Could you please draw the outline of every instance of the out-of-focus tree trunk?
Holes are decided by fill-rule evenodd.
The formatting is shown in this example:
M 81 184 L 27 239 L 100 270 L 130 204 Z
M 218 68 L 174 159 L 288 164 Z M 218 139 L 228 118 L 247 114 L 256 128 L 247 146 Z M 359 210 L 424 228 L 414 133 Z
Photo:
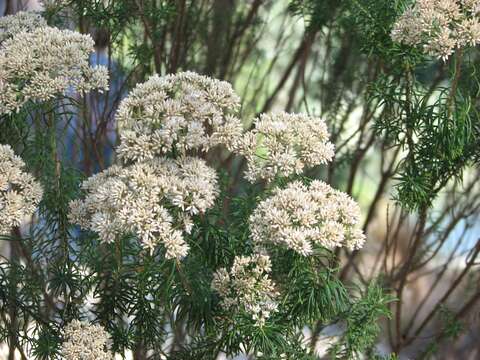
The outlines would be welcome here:
M 213 8 L 213 19 L 211 32 L 212 36 L 210 35 L 207 43 L 208 49 L 205 73 L 209 75 L 215 75 L 223 57 L 229 35 L 229 30 L 231 27 L 233 11 L 235 10 L 235 0 L 215 0 Z
M 23 9 L 25 5 L 25 1 L 17 0 L 5 0 L 4 15 L 7 15 L 14 14 L 19 11 Z

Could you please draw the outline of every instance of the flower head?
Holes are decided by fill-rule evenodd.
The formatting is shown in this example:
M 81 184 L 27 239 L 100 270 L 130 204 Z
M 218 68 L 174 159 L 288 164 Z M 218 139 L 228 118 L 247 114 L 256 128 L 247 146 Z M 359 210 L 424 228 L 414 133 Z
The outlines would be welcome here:
M 316 246 L 329 249 L 344 246 L 352 250 L 362 247 L 365 240 L 362 230 L 355 229 L 360 217 L 360 209 L 356 202 L 346 194 L 332 188 L 325 183 L 315 180 L 308 187 L 297 181 L 290 183 L 285 189 L 278 189 L 272 197 L 268 198 L 260 203 L 250 218 L 251 237 L 253 241 L 259 245 L 279 245 L 293 250 L 305 256 L 312 254 Z
M 31 175 L 23 170 L 25 165 L 21 158 L 15 155 L 13 151 L 9 145 L 0 145 L 0 234 L 8 233 L 12 227 L 20 226 L 23 220 L 34 213 L 42 197 L 42 188 Z
M 421 46 L 426 53 L 440 58 L 446 60 L 456 49 L 468 46 L 476 46 L 480 41 L 480 28 L 478 14 L 480 7 L 480 2 L 476 0 L 417 0 L 411 7 L 407 9 L 394 25 L 391 35 L 392 39 L 397 42 L 412 46 Z
M 243 155 L 247 158 L 247 171 L 246 176 L 249 181 L 254 182 L 260 179 L 271 181 L 277 176 L 287 177 L 293 174 L 300 174 L 307 168 L 326 163 L 332 159 L 334 154 L 334 146 L 329 140 L 329 133 L 325 123 L 322 119 L 302 114 L 291 114 L 283 112 L 263 114 L 254 122 L 254 129 L 244 135 L 242 140 L 237 144 L 236 151 Z
M 99 325 L 94 325 L 76 320 L 74 320 L 64 328 L 64 336 L 65 340 L 61 348 L 61 354 L 64 359 L 69 360 L 113 360 L 113 356 L 105 350 L 108 350 L 109 334 Z
M 126 161 L 141 161 L 174 152 L 178 154 L 184 155 L 190 152 L 205 151 L 214 146 L 221 144 L 229 145 L 239 137 L 242 131 L 241 123 L 234 115 L 239 108 L 239 99 L 229 83 L 204 76 L 191 72 L 185 72 L 161 77 L 157 75 L 152 76 L 148 81 L 137 86 L 121 104 L 117 113 L 117 118 L 121 143 L 117 151 L 122 159 Z
M 218 191 L 215 171 L 208 167 L 202 159 L 188 157 L 175 160 L 156 158 L 147 162 L 139 163 L 124 167 L 114 166 L 86 180 L 81 186 L 86 193 L 85 199 L 72 201 L 70 208 L 70 220 L 84 228 L 97 233 L 103 242 L 112 242 L 120 235 L 135 234 L 143 246 L 152 252 L 159 243 L 164 246 L 167 258 L 178 258 L 187 255 L 188 246 L 184 240 L 183 233 L 190 233 L 192 226 L 190 217 L 204 212 L 213 205 Z
M 0 113 L 9 113 L 16 110 L 28 101 L 36 101 L 43 102 L 68 93 L 72 91 L 89 91 L 95 89 L 108 89 L 108 77 L 107 68 L 100 66 L 92 68 L 89 63 L 89 55 L 93 50 L 94 42 L 90 36 L 67 30 L 61 30 L 50 27 L 41 27 L 30 32 L 21 32 L 4 41 L 0 53 Z
M 212 288 L 219 294 L 222 299 L 221 305 L 225 310 L 229 311 L 233 309 L 242 310 L 251 315 L 252 319 L 260 325 L 277 309 L 277 303 L 275 302 L 276 292 L 273 284 L 268 275 L 271 270 L 271 263 L 268 256 L 260 254 L 256 254 L 252 256 L 239 256 L 235 257 L 231 270 L 223 268 L 219 269 L 214 273 L 214 277 L 212 283 Z

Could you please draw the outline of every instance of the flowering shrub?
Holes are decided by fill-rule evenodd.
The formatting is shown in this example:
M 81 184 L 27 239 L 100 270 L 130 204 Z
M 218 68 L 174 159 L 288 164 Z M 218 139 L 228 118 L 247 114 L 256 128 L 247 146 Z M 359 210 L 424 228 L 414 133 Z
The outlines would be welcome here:
M 247 1 L 225 6 L 224 2 L 120 1 L 43 1 L 43 14 L 26 12 L 0 18 L 0 338 L 12 359 L 18 354 L 24 359 L 106 359 L 119 358 L 176 360 L 233 358 L 314 360 L 319 358 L 344 359 L 396 359 L 379 351 L 424 357 L 438 344 L 460 334 L 460 322 L 478 303 L 478 242 L 465 244 L 480 206 L 480 198 L 473 193 L 477 177 L 461 182 L 479 160 L 478 84 L 476 46 L 479 38 L 478 1 L 443 0 Z M 460 288 L 464 292 L 452 311 L 445 308 Z M 447 249 L 452 253 L 433 268 L 429 264 Z M 424 276 L 434 277 L 430 287 L 417 286 Z M 443 294 L 443 279 L 452 280 L 450 289 Z M 445 269 L 459 263 L 464 267 L 452 273 Z M 451 247 L 451 238 L 460 232 L 462 238 Z M 429 293 L 418 298 L 412 288 Z M 427 300 L 441 289 L 437 302 Z
M 265 162 L 250 164 L 246 176 L 252 181 L 259 175 L 269 181 L 274 194 L 260 202 L 250 218 L 251 243 L 245 238 L 244 250 L 231 260 L 223 259 L 228 266 L 214 269 L 211 291 L 220 297 L 218 320 L 219 326 L 238 326 L 222 317 L 232 313 L 241 313 L 252 328 L 265 328 L 272 314 L 286 312 L 277 302 L 288 293 L 284 283 L 273 281 L 272 264 L 268 255 L 269 244 L 282 245 L 303 256 L 316 256 L 320 253 L 344 245 L 352 250 L 361 248 L 365 239 L 362 230 L 355 229 L 360 217 L 359 207 L 349 196 L 319 181 L 314 181 L 307 187 L 299 180 L 289 183 L 284 189 L 273 181 L 301 175 L 306 165 L 310 167 L 324 163 L 333 157 L 333 145 L 328 142 L 328 133 L 325 123 L 317 118 L 294 114 L 276 113 L 261 115 L 252 132 L 243 134 L 239 120 L 227 113 L 238 108 L 238 99 L 229 84 L 191 73 L 180 73 L 164 77 L 154 76 L 145 83 L 139 85 L 121 103 L 117 117 L 120 128 L 120 144 L 118 148 L 121 162 L 83 182 L 82 188 L 86 195 L 83 200 L 73 200 L 70 204 L 70 219 L 85 229 L 97 234 L 102 243 L 118 245 L 127 236 L 134 236 L 156 261 L 162 262 L 175 259 L 181 272 L 181 263 L 196 255 L 195 247 L 208 246 L 209 239 L 203 239 L 201 224 L 218 222 L 208 212 L 215 207 L 217 198 L 223 200 L 219 190 L 216 171 L 200 158 L 186 154 L 202 155 L 215 145 L 221 145 L 247 155 L 247 161 L 254 161 L 259 148 L 266 147 Z M 234 226 L 227 213 L 219 218 L 230 226 Z M 139 258 L 147 256 L 139 252 Z M 292 162 L 297 162 L 293 171 Z M 239 340 L 243 347 L 245 340 Z
M 333 149 L 325 123 L 320 119 L 303 115 L 276 113 L 261 115 L 252 131 L 244 134 L 241 123 L 234 115 L 239 105 L 239 99 L 229 84 L 192 73 L 180 73 L 164 77 L 154 76 L 145 83 L 139 85 L 122 101 L 117 114 L 120 137 L 118 151 L 120 162 L 84 181 L 81 187 L 85 195 L 70 202 L 69 220 L 94 234 L 100 241 L 99 246 L 120 246 L 125 239 L 135 238 L 148 252 L 135 253 L 136 262 L 151 261 L 167 264 L 170 259 L 176 260 L 174 273 L 182 273 L 190 258 L 198 257 L 198 250 L 188 251 L 196 247 L 209 246 L 202 229 L 207 224 L 217 228 L 219 219 L 230 226 L 241 219 L 230 220 L 227 214 L 217 219 L 208 213 L 222 201 L 216 173 L 200 156 L 218 144 L 247 156 L 249 167 L 246 175 L 249 180 L 266 179 L 275 193 L 261 202 L 250 217 L 251 243 L 245 238 L 242 251 L 234 250 L 232 258 L 220 259 L 227 266 L 217 267 L 205 260 L 203 272 L 212 266 L 210 296 L 220 296 L 218 327 L 237 325 L 221 319 L 231 313 L 243 313 L 251 329 L 268 327 L 271 314 L 284 314 L 287 309 L 278 304 L 288 291 L 282 281 L 275 283 L 271 260 L 263 251 L 269 251 L 268 243 L 282 245 L 304 256 L 316 256 L 318 248 L 329 250 L 344 244 L 352 249 L 360 248 L 365 238 L 360 230 L 353 230 L 360 217 L 358 206 L 350 197 L 316 180 L 307 187 L 299 179 L 282 188 L 275 181 L 301 175 L 305 168 L 326 163 L 333 157 Z M 5 101 L 6 109 L 18 108 L 28 99 L 45 100 L 63 94 L 69 85 L 85 91 L 93 87 L 107 87 L 103 74 L 100 81 L 83 75 L 92 73 L 84 59 L 91 45 L 86 37 L 46 27 L 17 35 L 6 41 L 2 54 L 4 61 L 17 53 L 16 46 L 40 39 L 36 63 L 32 66 L 20 57 L 9 63 L 8 72 L 31 78 L 30 84 L 11 91 L 23 93 L 24 99 L 19 102 Z M 4 217 L 1 228 L 4 233 L 18 224 L 19 217 L 34 212 L 42 192 L 29 175 L 19 172 L 24 163 L 15 157 L 8 146 L 3 146 L 5 160 L 1 164 L 8 176 L 4 181 Z M 104 351 L 106 336 L 99 327 L 86 325 L 74 319 L 65 329 L 61 354 L 68 359 L 110 358 Z M 54 49 L 60 56 L 60 64 L 53 65 L 43 49 Z M 58 74 L 40 86 L 39 78 L 43 76 L 40 69 L 49 69 L 48 74 Z M 239 346 L 250 346 L 241 334 Z M 256 158 L 259 153 L 265 154 L 260 163 Z M 171 285 L 171 291 L 181 285 Z M 183 284 L 190 291 L 192 285 Z M 13 202 L 13 193 L 19 198 Z M 30 87 L 42 92 L 29 91 Z M 54 81 L 59 87 L 50 85 Z M 172 301 L 179 301 L 178 295 Z

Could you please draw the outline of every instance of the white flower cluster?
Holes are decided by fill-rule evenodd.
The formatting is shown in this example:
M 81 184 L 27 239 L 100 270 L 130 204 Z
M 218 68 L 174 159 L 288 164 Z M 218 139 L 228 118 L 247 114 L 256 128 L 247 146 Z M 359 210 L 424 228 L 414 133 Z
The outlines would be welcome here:
M 70 206 L 70 220 L 83 228 L 98 233 L 101 241 L 112 242 L 118 235 L 135 234 L 143 246 L 151 251 L 159 244 L 163 244 L 166 251 L 166 258 L 179 258 L 187 255 L 188 247 L 182 233 L 190 233 L 192 226 L 191 216 L 204 212 L 213 205 L 218 191 L 215 171 L 206 165 L 201 158 L 186 157 L 176 160 L 158 158 L 124 167 L 114 166 L 86 180 L 82 186 L 87 196 L 82 200 L 74 200 Z
M 229 272 L 226 268 L 219 269 L 214 273 L 214 277 L 212 283 L 212 288 L 219 294 L 222 299 L 221 305 L 225 310 L 229 311 L 233 309 L 241 309 L 252 315 L 252 319 L 262 326 L 267 318 L 278 309 L 275 300 L 277 294 L 275 290 L 274 285 L 268 275 L 271 271 L 271 262 L 268 256 L 260 254 L 256 254 L 251 256 L 239 256 L 235 257 L 233 265 Z
M 25 165 L 21 158 L 15 155 L 11 147 L 7 145 L 0 145 L 0 234 L 5 234 L 9 233 L 12 227 L 20 226 L 23 220 L 34 213 L 42 196 L 42 188 L 29 173 L 23 171 Z
M 415 4 L 408 8 L 395 24 L 391 35 L 393 40 L 397 42 L 413 46 L 421 46 L 426 53 L 446 60 L 456 49 L 468 46 L 475 46 L 480 43 L 480 23 L 478 15 L 480 8 L 480 1 L 476 0 L 417 0 Z
M 68 360 L 113 360 L 113 356 L 108 352 L 109 334 L 99 325 L 94 325 L 77 320 L 73 320 L 64 328 L 64 336 L 65 340 L 61 348 L 61 355 L 63 359 Z
M 312 254 L 317 246 L 329 249 L 344 246 L 352 250 L 361 248 L 366 239 L 362 231 L 355 227 L 359 224 L 360 212 L 358 204 L 346 194 L 332 188 L 327 184 L 321 181 L 315 180 L 308 186 L 297 181 L 290 183 L 285 189 L 277 189 L 273 196 L 261 202 L 250 217 L 251 236 L 253 241 L 258 245 L 272 244 L 284 246 L 306 256 Z
M 101 66 L 93 67 L 89 66 L 89 55 L 93 51 L 94 43 L 90 36 L 67 30 L 61 30 L 50 27 L 42 27 L 30 32 L 21 32 L 4 41 L 0 47 L 0 114 L 14 112 L 29 100 L 36 101 L 45 101 L 72 91 L 89 91 L 93 89 L 108 89 L 108 73 L 106 68 Z
M 39 13 L 28 11 L 21 11 L 13 15 L 8 15 L 0 17 L 0 44 L 7 39 L 8 39 L 21 32 L 30 32 L 38 28 L 48 26 L 45 20 Z
M 124 162 L 92 177 L 82 185 L 87 197 L 71 203 L 71 220 L 85 229 L 96 232 L 104 242 L 112 242 L 119 236 L 130 234 L 137 236 L 144 247 L 153 251 L 158 244 L 164 245 L 167 258 L 181 258 L 187 254 L 189 248 L 183 237 L 192 230 L 192 215 L 203 213 L 213 205 L 218 192 L 216 174 L 204 161 L 187 155 L 207 150 L 214 145 L 223 144 L 233 151 L 245 155 L 248 162 L 247 178 L 253 182 L 259 179 L 273 180 L 277 176 L 287 177 L 293 174 L 299 174 L 307 168 L 326 163 L 334 157 L 334 145 L 330 142 L 327 126 L 322 119 L 305 115 L 280 112 L 261 115 L 255 122 L 255 129 L 244 134 L 239 120 L 230 114 L 238 108 L 239 101 L 229 84 L 188 72 L 162 77 L 154 76 L 145 83 L 137 86 L 121 104 L 117 117 L 121 142 L 117 151 Z M 331 249 L 343 245 L 351 249 L 361 248 L 365 239 L 363 232 L 355 228 L 359 221 L 359 206 L 348 196 L 319 181 L 314 181 L 308 188 L 296 181 L 260 204 L 250 219 L 252 238 L 257 244 L 268 243 L 282 244 L 304 255 L 312 254 L 315 245 Z
M 240 120 L 234 116 L 239 108 L 239 98 L 235 93 L 229 83 L 204 76 L 191 72 L 185 72 L 161 77 L 155 74 L 146 82 L 137 86 L 121 104 L 116 115 L 121 143 L 117 151 L 121 158 L 127 161 L 141 161 L 155 157 L 173 153 L 184 155 L 191 151 L 205 151 L 214 146 L 221 144 L 231 144 L 237 138 L 241 136 L 242 128 Z
M 334 155 L 334 146 L 329 140 L 329 134 L 326 124 L 322 119 L 303 114 L 291 114 L 282 112 L 263 114 L 254 121 L 254 129 L 246 133 L 236 146 L 236 151 L 245 156 L 247 160 L 246 178 L 252 183 L 260 179 L 271 181 L 277 176 L 287 177 L 293 174 L 300 174 L 307 168 L 330 162 Z

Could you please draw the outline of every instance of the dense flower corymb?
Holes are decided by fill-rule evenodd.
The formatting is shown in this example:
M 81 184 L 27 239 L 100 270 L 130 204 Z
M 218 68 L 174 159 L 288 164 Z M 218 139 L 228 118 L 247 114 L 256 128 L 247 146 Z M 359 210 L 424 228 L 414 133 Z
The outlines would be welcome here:
M 13 15 L 8 15 L 0 17 L 0 45 L 5 40 L 10 38 L 16 34 L 22 32 L 30 32 L 41 27 L 47 26 L 45 19 L 41 17 L 39 13 L 27 11 L 21 11 Z
M 184 240 L 183 232 L 190 233 L 192 226 L 191 216 L 204 212 L 213 205 L 218 191 L 215 171 L 208 167 L 202 159 L 188 157 L 175 160 L 157 158 L 147 162 L 134 164 L 126 167 L 113 166 L 105 171 L 90 178 L 83 183 L 82 187 L 86 194 L 85 200 L 76 200 L 71 203 L 70 219 L 85 229 L 96 232 L 102 241 L 113 242 L 118 235 L 135 234 L 143 246 L 151 251 L 159 244 L 163 244 L 167 258 L 178 258 L 187 255 L 188 246 Z
M 15 155 L 10 146 L 6 145 L 0 145 L 0 234 L 4 234 L 9 233 L 12 227 L 20 226 L 23 220 L 34 213 L 42 196 L 42 188 L 31 175 L 23 171 L 25 165 L 21 158 Z
M 95 89 L 101 90 L 108 88 L 108 73 L 106 68 L 101 66 L 91 67 L 89 63 L 89 55 L 93 52 L 94 42 L 90 36 L 67 30 L 61 30 L 49 27 L 42 27 L 31 32 L 21 32 L 3 42 L 0 52 L 0 114 L 14 112 L 29 100 L 43 102 L 68 93 L 72 91 L 89 91 Z
M 161 77 L 155 74 L 146 82 L 137 86 L 121 104 L 116 117 L 118 124 L 121 143 L 117 151 L 121 158 L 127 161 L 139 161 L 172 153 L 186 154 L 193 151 L 205 151 L 214 146 L 221 144 L 231 145 L 241 134 L 242 130 L 241 122 L 234 115 L 240 107 L 239 99 L 229 83 L 190 72 L 185 72 Z
M 233 265 L 229 272 L 226 268 L 219 269 L 214 273 L 214 277 L 212 283 L 212 288 L 219 294 L 222 299 L 221 305 L 225 310 L 240 309 L 251 315 L 253 319 L 261 326 L 265 321 L 277 308 L 277 304 L 275 301 L 276 293 L 273 284 L 268 275 L 271 270 L 271 263 L 268 256 L 260 254 L 256 254 L 252 256 L 239 256 L 235 257 Z
M 61 348 L 61 354 L 63 359 L 68 360 L 109 360 L 113 359 L 113 356 L 104 350 L 108 350 L 109 334 L 99 325 L 94 325 L 79 321 L 80 320 L 74 320 L 66 326 L 64 330 L 64 336 L 65 340 Z
M 287 177 L 293 174 L 300 174 L 307 168 L 329 162 L 334 157 L 334 146 L 329 140 L 329 133 L 325 122 L 319 118 L 303 114 L 291 114 L 283 112 L 263 114 L 254 121 L 254 129 L 246 133 L 238 144 L 236 150 L 247 158 L 247 169 L 246 176 L 247 180 L 254 182 L 260 179 L 271 181 L 277 176 Z
M 395 24 L 391 34 L 394 41 L 413 46 L 422 46 L 425 52 L 429 54 L 446 60 L 456 49 L 468 46 L 476 46 L 480 41 L 480 23 L 478 15 L 480 8 L 480 2 L 476 0 L 417 0 L 398 20 Z
M 287 247 L 305 256 L 312 254 L 316 246 L 332 249 L 343 245 L 352 250 L 361 248 L 365 240 L 363 232 L 356 228 L 360 217 L 360 210 L 358 204 L 346 194 L 332 188 L 327 183 L 315 180 L 308 186 L 297 181 L 289 184 L 285 189 L 278 189 L 273 196 L 261 202 L 250 218 L 251 236 L 253 241 L 259 245 L 278 245 Z

